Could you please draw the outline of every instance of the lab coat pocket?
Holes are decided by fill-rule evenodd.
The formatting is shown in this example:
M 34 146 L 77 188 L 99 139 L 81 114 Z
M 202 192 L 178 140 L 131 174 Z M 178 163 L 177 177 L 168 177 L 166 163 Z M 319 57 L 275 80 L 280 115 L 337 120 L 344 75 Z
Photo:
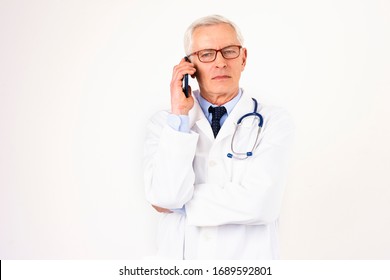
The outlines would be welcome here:
M 243 120 L 236 128 L 235 132 L 232 137 L 231 144 L 232 154 L 238 159 L 245 159 L 248 155 L 248 153 L 252 153 L 257 143 L 260 130 L 258 124 L 258 120 L 255 118 L 249 118 Z
M 248 167 L 248 164 L 250 160 L 250 158 L 248 158 L 244 160 L 233 158 L 231 160 L 230 158 L 231 172 L 231 182 L 237 184 L 241 185 L 243 180 L 243 178 L 245 178 L 246 171 Z
M 245 176 L 248 165 L 252 160 L 253 155 L 257 137 L 257 127 L 252 124 L 254 123 L 247 121 L 249 122 L 243 122 L 237 129 L 235 134 L 232 138 L 230 146 L 232 157 L 228 160 L 230 161 L 230 165 L 231 181 L 234 183 L 240 184 Z

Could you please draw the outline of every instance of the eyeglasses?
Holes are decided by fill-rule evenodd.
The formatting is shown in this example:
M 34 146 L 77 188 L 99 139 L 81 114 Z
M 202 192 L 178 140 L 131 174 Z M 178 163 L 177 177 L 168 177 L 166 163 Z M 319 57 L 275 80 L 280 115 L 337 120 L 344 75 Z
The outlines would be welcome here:
M 241 51 L 242 46 L 236 45 L 231 45 L 218 50 L 214 49 L 206 49 L 191 53 L 191 54 L 187 56 L 189 57 L 196 54 L 197 55 L 199 60 L 204 63 L 207 63 L 215 61 L 218 52 L 221 52 L 222 56 L 226 59 L 233 59 L 237 58 L 240 54 L 240 49 Z

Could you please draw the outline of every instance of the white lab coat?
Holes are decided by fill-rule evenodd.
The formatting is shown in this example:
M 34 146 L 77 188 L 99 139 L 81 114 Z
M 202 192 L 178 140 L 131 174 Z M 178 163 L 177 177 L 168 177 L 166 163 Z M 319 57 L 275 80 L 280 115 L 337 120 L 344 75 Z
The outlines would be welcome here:
M 144 168 L 145 172 L 146 198 L 151 204 L 170 209 L 185 208 L 185 213 L 176 212 L 168 214 L 161 214 L 158 232 L 158 258 L 180 259 L 278 259 L 277 222 L 281 206 L 283 192 L 286 182 L 289 155 L 293 138 L 293 124 L 289 115 L 283 109 L 264 106 L 259 102 L 258 112 L 262 114 L 264 123 L 259 142 L 250 158 L 242 160 L 228 158 L 227 153 L 231 151 L 231 142 L 237 120 L 246 113 L 253 112 L 254 104 L 252 98 L 244 93 L 235 107 L 229 115 L 215 140 L 210 125 L 197 101 L 189 114 L 191 132 L 187 133 L 179 132 L 166 125 L 169 112 L 163 111 L 156 114 L 149 123 L 145 149 L 145 157 Z M 241 134 L 237 135 L 235 142 L 239 150 L 250 151 L 256 128 L 257 121 L 249 117 L 242 125 Z

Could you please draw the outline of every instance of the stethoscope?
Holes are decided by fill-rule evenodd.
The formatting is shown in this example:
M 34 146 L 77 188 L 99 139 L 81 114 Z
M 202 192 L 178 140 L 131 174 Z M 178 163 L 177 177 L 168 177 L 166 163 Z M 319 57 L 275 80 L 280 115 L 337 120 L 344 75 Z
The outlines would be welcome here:
M 258 142 L 260 133 L 262 129 L 263 123 L 263 118 L 261 114 L 257 113 L 258 101 L 254 98 L 251 99 L 254 101 L 254 111 L 250 113 L 248 113 L 242 116 L 237 122 L 236 126 L 231 142 L 231 153 L 228 153 L 227 156 L 229 158 L 233 158 L 243 160 L 248 158 L 249 157 L 253 156 L 253 152 Z M 234 144 L 234 140 L 237 132 L 242 124 L 242 121 L 246 118 L 251 116 L 254 116 L 258 121 L 258 128 L 257 132 L 256 139 L 250 151 L 244 152 L 237 152 L 235 149 Z

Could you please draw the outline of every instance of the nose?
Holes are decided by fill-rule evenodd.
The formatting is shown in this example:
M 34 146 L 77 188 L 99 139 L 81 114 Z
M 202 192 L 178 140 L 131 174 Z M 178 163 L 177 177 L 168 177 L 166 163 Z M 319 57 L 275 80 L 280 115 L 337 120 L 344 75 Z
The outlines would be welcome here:
M 225 68 L 227 66 L 226 61 L 226 60 L 223 56 L 221 51 L 219 51 L 216 53 L 216 57 L 215 62 L 217 68 Z

